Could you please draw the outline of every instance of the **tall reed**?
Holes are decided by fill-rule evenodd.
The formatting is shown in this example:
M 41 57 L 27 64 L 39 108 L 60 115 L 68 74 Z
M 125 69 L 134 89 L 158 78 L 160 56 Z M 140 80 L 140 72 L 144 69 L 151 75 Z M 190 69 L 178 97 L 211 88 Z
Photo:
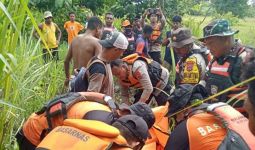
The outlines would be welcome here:
M 57 63 L 53 61 L 46 64 L 45 65 L 42 59 L 42 52 L 39 41 L 35 41 L 32 35 L 32 31 L 28 34 L 23 32 L 22 28 L 26 25 L 25 22 L 32 21 L 37 26 L 31 12 L 27 9 L 28 0 L 2 0 L 0 3 L 0 17 L 2 21 L 0 23 L 0 34 L 1 38 L 0 43 L 0 114 L 0 149 L 17 149 L 14 136 L 25 119 L 31 112 L 35 111 L 42 106 L 44 102 L 61 92 L 64 78 L 63 69 L 63 61 L 57 62 Z M 60 49 L 60 54 L 62 57 L 66 50 L 67 45 L 63 45 Z

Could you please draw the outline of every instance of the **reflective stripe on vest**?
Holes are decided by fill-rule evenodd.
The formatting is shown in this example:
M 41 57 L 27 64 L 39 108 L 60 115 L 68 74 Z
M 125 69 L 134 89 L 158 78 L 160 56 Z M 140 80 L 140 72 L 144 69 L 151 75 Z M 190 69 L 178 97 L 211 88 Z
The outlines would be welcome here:
M 245 117 L 239 112 L 232 107 L 224 103 L 217 103 L 209 106 L 207 109 L 214 112 L 226 121 L 226 124 L 228 128 L 233 130 L 241 136 L 248 146 L 252 149 L 254 149 L 255 145 L 255 137 L 250 131 L 248 125 L 249 120 Z
M 217 61 L 214 61 L 211 67 L 211 73 L 219 75 L 226 76 L 227 77 L 231 75 L 229 73 L 228 70 L 230 66 L 230 63 L 229 62 L 225 62 L 223 65 L 219 65 Z

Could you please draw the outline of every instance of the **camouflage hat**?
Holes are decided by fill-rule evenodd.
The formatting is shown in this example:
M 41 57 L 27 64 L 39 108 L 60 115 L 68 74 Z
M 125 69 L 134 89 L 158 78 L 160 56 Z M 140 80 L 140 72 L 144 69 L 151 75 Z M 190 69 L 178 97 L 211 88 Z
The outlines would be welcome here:
M 230 36 L 235 34 L 239 32 L 239 30 L 235 30 L 235 31 L 231 29 L 228 21 L 224 19 L 218 19 L 220 20 L 216 20 L 210 23 L 206 26 L 203 29 L 203 36 L 205 37 L 198 39 L 201 41 L 202 41 L 207 38 L 209 37 L 218 36 Z
M 171 38 L 172 42 L 171 46 L 175 47 L 176 48 L 181 48 L 186 45 L 194 42 L 194 39 L 192 38 L 191 31 L 187 28 L 178 28 L 178 29 L 173 31 L 172 34 Z

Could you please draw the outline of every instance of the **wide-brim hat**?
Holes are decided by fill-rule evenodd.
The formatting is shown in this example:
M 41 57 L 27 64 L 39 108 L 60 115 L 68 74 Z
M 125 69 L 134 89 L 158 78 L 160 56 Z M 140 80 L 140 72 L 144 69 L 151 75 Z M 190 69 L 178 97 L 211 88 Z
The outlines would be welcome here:
M 230 25 L 228 21 L 224 19 L 218 19 L 220 20 L 215 20 L 213 21 L 203 28 L 203 38 L 197 39 L 200 41 L 204 41 L 204 39 L 211 37 L 220 36 L 218 37 L 231 36 L 238 33 L 240 31 L 238 30 L 234 30 L 230 28 Z
M 179 28 L 173 31 L 172 34 L 171 39 L 172 41 L 171 46 L 177 48 L 181 48 L 186 45 L 189 44 L 193 43 L 194 42 L 194 38 L 192 37 L 191 32 L 189 29 L 182 27 L 184 28 Z

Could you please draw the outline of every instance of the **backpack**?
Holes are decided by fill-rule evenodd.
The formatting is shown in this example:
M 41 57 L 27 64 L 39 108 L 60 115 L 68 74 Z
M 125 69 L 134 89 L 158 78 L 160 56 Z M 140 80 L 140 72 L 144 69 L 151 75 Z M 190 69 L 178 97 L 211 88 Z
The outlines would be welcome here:
M 47 120 L 48 128 L 42 131 L 40 139 L 43 139 L 45 135 L 53 129 L 53 127 L 51 119 L 57 116 L 62 115 L 63 117 L 63 119 L 67 119 L 67 112 L 69 108 L 75 104 L 80 101 L 84 101 L 84 98 L 79 98 L 81 95 L 79 93 L 75 93 L 71 92 L 70 93 L 64 94 L 56 97 L 52 99 L 48 102 L 38 111 L 34 114 L 40 115 L 44 113 L 46 113 L 46 115 L 45 115 Z
M 105 66 L 104 62 L 103 62 L 99 59 L 96 58 L 98 57 L 93 57 L 91 60 L 89 66 L 88 64 L 88 68 L 82 67 L 79 71 L 78 69 L 78 74 L 71 80 L 69 90 L 70 88 L 70 92 L 83 92 L 87 91 L 89 84 L 88 78 L 89 76 L 89 72 L 90 66 L 91 66 L 95 63 L 100 63 L 104 65 Z
M 77 77 L 76 75 L 71 81 L 70 84 L 70 92 L 76 92 L 87 91 L 88 87 L 88 69 L 84 67 L 83 67 L 79 70 L 78 71 Z

